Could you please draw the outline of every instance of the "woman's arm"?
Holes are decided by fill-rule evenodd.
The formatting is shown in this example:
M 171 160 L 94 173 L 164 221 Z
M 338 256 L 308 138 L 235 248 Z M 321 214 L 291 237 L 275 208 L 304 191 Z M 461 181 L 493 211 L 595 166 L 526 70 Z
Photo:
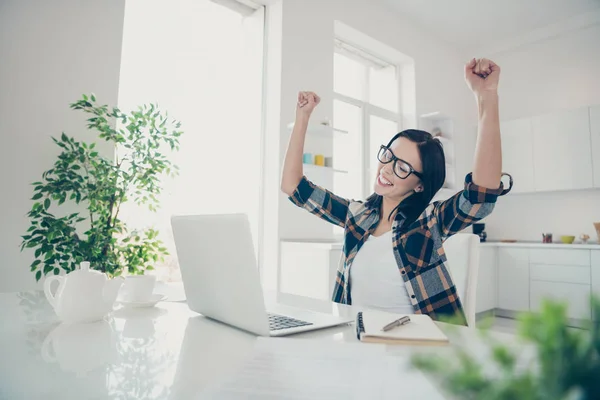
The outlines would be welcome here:
M 502 160 L 497 91 L 499 79 L 500 69 L 496 64 L 489 60 L 484 59 L 478 60 L 473 59 L 465 65 L 465 79 L 469 87 L 473 92 L 477 102 L 479 114 L 478 130 L 473 173 L 466 176 L 465 189 L 444 202 L 436 202 L 431 210 L 430 218 L 434 217 L 444 239 L 462 230 L 490 214 L 498 197 L 507 193 L 512 187 L 512 177 L 510 187 L 505 190 L 501 182 L 502 172 Z
M 465 78 L 468 85 L 475 95 L 478 107 L 478 130 L 473 172 L 473 183 L 486 188 L 495 189 L 499 188 L 502 171 L 502 159 L 498 101 L 498 87 L 500 68 L 492 61 L 485 59 L 478 60 L 472 59 L 465 67 Z
M 349 207 L 349 201 L 325 189 L 314 184 L 306 179 L 303 174 L 303 156 L 305 137 L 311 113 L 321 100 L 314 92 L 299 92 L 296 114 L 296 119 L 292 134 L 289 142 L 284 164 L 281 186 L 282 191 L 288 195 L 290 200 L 296 205 L 303 208 L 322 219 L 344 228 Z
M 315 93 L 309 92 L 300 92 L 298 95 L 298 100 L 296 112 L 296 118 L 292 134 L 289 142 L 284 164 L 281 184 L 281 188 L 283 192 L 290 196 L 294 193 L 303 176 L 303 156 L 305 137 L 309 121 L 313 110 L 319 104 L 320 99 Z

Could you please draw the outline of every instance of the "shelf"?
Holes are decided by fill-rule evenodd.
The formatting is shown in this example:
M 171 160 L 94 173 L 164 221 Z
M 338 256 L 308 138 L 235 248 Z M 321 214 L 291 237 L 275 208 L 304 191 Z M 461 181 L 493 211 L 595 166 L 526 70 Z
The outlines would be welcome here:
M 432 120 L 448 120 L 451 118 L 439 112 L 430 112 L 432 113 L 422 114 L 419 118 L 423 119 Z
M 348 171 L 336 169 L 329 167 L 322 166 L 311 164 L 303 164 L 304 168 L 309 171 L 313 170 L 313 171 L 342 173 L 348 173 Z
M 309 125 L 307 129 L 307 134 L 311 135 L 320 136 L 332 136 L 335 134 L 347 134 L 350 132 L 334 128 L 332 126 L 315 124 L 313 125 Z M 294 123 L 290 123 L 287 127 L 290 132 L 294 127 Z

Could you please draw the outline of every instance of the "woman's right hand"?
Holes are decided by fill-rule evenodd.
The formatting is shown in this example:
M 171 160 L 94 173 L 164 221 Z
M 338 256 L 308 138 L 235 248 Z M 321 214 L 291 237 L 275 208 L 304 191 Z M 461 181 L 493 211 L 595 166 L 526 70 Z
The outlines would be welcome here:
M 313 92 L 303 91 L 298 93 L 298 99 L 296 111 L 296 116 L 300 117 L 309 118 L 315 108 L 321 101 L 320 97 Z

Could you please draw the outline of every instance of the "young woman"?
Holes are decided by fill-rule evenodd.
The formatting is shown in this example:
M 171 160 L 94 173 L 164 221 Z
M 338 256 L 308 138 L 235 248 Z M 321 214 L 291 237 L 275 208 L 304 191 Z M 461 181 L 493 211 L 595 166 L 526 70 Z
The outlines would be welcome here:
M 443 243 L 447 238 L 490 214 L 498 197 L 507 193 L 512 186 L 505 190 L 502 183 L 501 147 L 497 90 L 501 68 L 488 59 L 473 59 L 465 65 L 465 81 L 475 96 L 479 113 L 478 133 L 473 172 L 466 176 L 465 189 L 446 201 L 429 204 L 445 180 L 445 160 L 442 145 L 427 132 L 412 129 L 399 132 L 386 144 L 382 145 L 377 156 L 379 161 L 374 192 L 366 201 L 353 201 L 339 197 L 307 180 L 303 173 L 302 158 L 306 131 L 311 114 L 321 99 L 313 92 L 299 92 L 295 124 L 287 150 L 281 186 L 292 202 L 324 220 L 345 228 L 343 258 L 337 273 L 333 296 L 334 302 L 377 308 L 400 313 L 424 313 L 437 320 L 442 316 L 459 318 L 466 324 L 461 303 L 446 264 Z

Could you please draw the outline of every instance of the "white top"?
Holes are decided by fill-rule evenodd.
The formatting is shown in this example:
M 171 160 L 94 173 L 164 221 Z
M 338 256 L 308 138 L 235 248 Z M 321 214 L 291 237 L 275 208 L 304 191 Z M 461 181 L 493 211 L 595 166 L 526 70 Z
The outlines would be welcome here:
M 357 253 L 350 269 L 350 280 L 352 304 L 356 306 L 375 308 L 390 312 L 404 314 L 414 314 L 414 310 L 394 255 L 391 230 L 378 237 L 370 236 Z

